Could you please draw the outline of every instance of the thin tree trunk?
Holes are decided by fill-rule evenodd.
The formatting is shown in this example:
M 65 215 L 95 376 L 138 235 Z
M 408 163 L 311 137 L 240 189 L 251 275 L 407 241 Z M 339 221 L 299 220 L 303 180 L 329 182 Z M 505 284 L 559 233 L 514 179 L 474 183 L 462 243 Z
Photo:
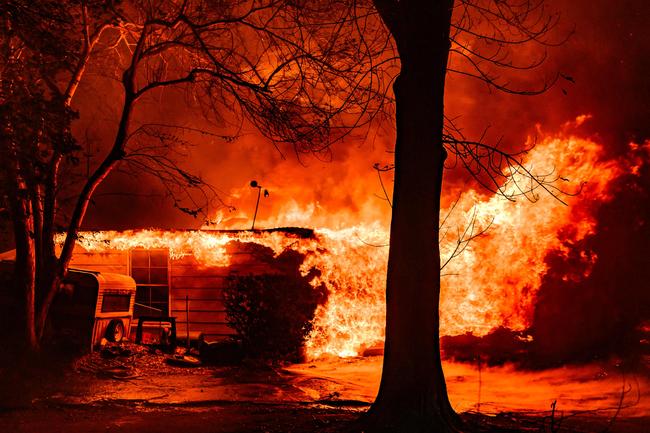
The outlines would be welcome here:
M 34 243 L 35 265 L 35 285 L 37 288 L 41 288 L 42 278 L 46 267 L 45 260 L 43 253 L 43 240 L 42 236 L 43 230 L 43 218 L 42 198 L 40 186 L 32 180 L 28 184 L 28 188 L 30 195 L 30 201 L 32 221 L 32 236 Z M 35 300 L 38 304 L 38 299 Z
M 134 100 L 131 93 L 127 93 L 124 104 L 120 122 L 113 147 L 109 153 L 85 184 L 78 198 L 70 221 L 61 253 L 56 263 L 55 269 L 49 273 L 49 277 L 43 285 L 44 295 L 38 311 L 36 330 L 38 338 L 42 336 L 45 326 L 49 309 L 58 289 L 59 282 L 65 277 L 72 255 L 78 234 L 92 196 L 98 185 L 107 177 L 123 156 L 127 138 Z
M 65 239 L 59 259 L 57 270 L 58 274 L 63 277 L 71 259 L 75 243 L 89 204 L 93 194 L 98 185 L 105 179 L 117 164 L 124 156 L 124 148 L 126 144 L 128 132 L 134 101 L 133 97 L 127 93 L 121 117 L 113 147 L 109 153 L 85 184 L 78 198 L 69 223 Z
M 45 330 L 49 309 L 58 291 L 58 288 L 61 280 L 58 275 L 48 272 L 40 279 L 41 289 L 45 294 L 44 298 L 40 301 L 40 307 L 38 310 L 38 314 L 35 318 L 35 326 L 36 338 L 40 341 L 42 340 Z
M 24 301 L 23 312 L 25 336 L 25 341 L 28 349 L 34 351 L 39 350 L 39 341 L 37 337 L 36 327 L 35 306 L 36 304 L 35 293 L 36 258 L 34 240 L 32 238 L 32 226 L 29 208 L 29 201 L 25 199 L 12 201 L 13 206 L 12 213 L 16 250 L 15 271 L 15 278 L 16 290 L 21 294 Z
M 85 187 L 74 214 L 72 229 L 68 231 L 74 233 L 72 241 L 64 250 L 63 261 L 56 258 L 54 240 L 56 209 L 56 193 L 59 167 L 62 159 L 62 154 L 55 150 L 49 165 L 48 177 L 43 188 L 36 180 L 27 186 L 20 165 L 4 167 L 12 184 L 10 190 L 13 196 L 10 201 L 16 247 L 15 282 L 24 302 L 24 327 L 26 334 L 26 343 L 33 352 L 38 350 L 50 306 L 56 294 L 60 280 L 64 275 L 71 257 L 74 242 L 90 198 L 96 187 L 108 174 L 121 157 L 126 138 L 133 100 L 127 92 L 123 114 L 113 150 Z M 91 31 L 88 21 L 86 2 L 81 2 L 84 43 L 83 50 L 62 97 L 64 106 L 69 108 L 85 71 L 93 49 L 105 29 L 109 28 L 111 24 L 104 24 Z M 13 152 L 12 159 L 16 161 L 20 159 L 15 143 L 5 143 L 5 147 Z M 5 59 L 10 59 L 12 55 L 11 38 L 5 38 Z M 12 83 L 6 79 L 3 83 L 3 90 L 11 95 Z M 9 20 L 3 20 L 4 34 L 10 33 L 11 27 Z M 7 131 L 11 130 L 12 124 L 6 124 Z M 133 86 L 132 72 L 129 85 Z
M 131 58 L 131 66 L 124 72 L 122 81 L 125 92 L 125 98 L 116 136 L 110 152 L 86 182 L 76 202 L 72 215 L 58 262 L 57 273 L 60 277 L 64 277 L 70 261 L 80 227 L 95 189 L 110 173 L 120 160 L 124 157 L 133 107 L 138 97 L 136 93 L 135 73 L 143 51 L 147 35 L 146 27 L 141 33 Z M 49 308 L 49 304 L 44 307 Z
M 56 259 L 54 239 L 55 231 L 56 205 L 56 200 L 58 176 L 61 159 L 61 155 L 55 155 L 50 162 L 44 188 L 43 221 L 43 255 L 49 266 L 51 266 L 50 273 L 54 270 L 52 263 L 56 263 Z
M 395 83 L 396 119 L 395 173 L 386 296 L 387 307 L 384 363 L 379 393 L 365 420 L 369 432 L 440 432 L 457 431 L 460 421 L 449 403 L 440 355 L 439 338 L 440 255 L 438 242 L 440 202 L 443 167 L 446 156 L 442 141 L 444 106 L 444 87 L 449 48 L 449 36 L 452 0 L 400 5 L 398 34 L 394 34 L 401 61 L 401 72 Z
M 46 291 L 38 312 L 37 323 L 37 329 L 38 335 L 42 336 L 50 307 L 58 289 L 59 282 L 65 277 L 82 223 L 91 199 L 96 189 L 111 172 L 124 156 L 133 109 L 137 97 L 135 91 L 135 73 L 146 39 L 146 31 L 142 31 L 131 60 L 131 65 L 123 75 L 123 83 L 125 91 L 125 97 L 118 127 L 113 145 L 108 154 L 86 182 L 78 197 L 66 232 L 66 236 L 59 257 L 55 262 L 55 267 L 50 273 L 51 278 L 46 286 Z M 47 192 L 56 192 L 56 178 L 52 178 L 47 187 L 53 190 Z M 70 99 L 77 87 L 78 82 L 69 88 L 67 93 Z M 94 39 L 87 41 L 89 48 L 93 45 L 101 33 L 100 29 Z M 51 175 L 56 176 L 59 161 L 56 161 L 56 165 L 52 165 Z M 76 70 L 81 75 L 85 67 L 85 63 Z M 54 195 L 51 195 L 51 202 L 45 204 L 55 206 Z

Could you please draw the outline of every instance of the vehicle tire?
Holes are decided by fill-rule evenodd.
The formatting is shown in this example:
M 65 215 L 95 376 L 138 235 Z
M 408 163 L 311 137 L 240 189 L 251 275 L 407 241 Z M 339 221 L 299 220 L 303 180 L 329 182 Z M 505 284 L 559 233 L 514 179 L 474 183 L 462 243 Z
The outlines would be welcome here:
M 120 320 L 112 320 L 109 324 L 106 329 L 105 336 L 108 341 L 117 343 L 121 342 L 125 335 L 125 330 L 123 322 Z

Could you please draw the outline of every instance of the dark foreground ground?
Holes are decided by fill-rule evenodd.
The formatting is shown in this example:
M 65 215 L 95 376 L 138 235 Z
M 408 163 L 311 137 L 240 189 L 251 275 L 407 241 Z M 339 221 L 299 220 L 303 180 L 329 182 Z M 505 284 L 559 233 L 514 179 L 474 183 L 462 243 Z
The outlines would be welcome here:
M 131 344 L 125 353 L 109 358 L 95 353 L 65 364 L 41 363 L 37 369 L 18 362 L 8 363 L 0 369 L 0 432 L 34 433 L 131 432 L 234 433 L 247 432 L 290 433 L 355 431 L 357 419 L 366 411 L 376 392 L 382 358 L 332 359 L 280 368 L 261 365 L 179 367 L 167 365 L 164 354 Z M 645 373 L 620 372 L 613 366 L 602 365 L 537 372 L 520 372 L 507 367 L 479 370 L 467 364 L 445 364 L 451 400 L 468 425 L 468 431 L 487 432 L 530 432 L 549 433 L 572 432 L 650 433 L 650 380 Z M 549 404 L 556 401 L 556 411 L 552 414 Z
M 216 405 L 202 407 L 185 407 L 163 406 L 152 408 L 127 406 L 89 407 L 68 407 L 44 408 L 37 410 L 23 410 L 0 414 L 0 424 L 3 432 L 29 433 L 48 432 L 84 433 L 105 432 L 138 432 L 142 433 L 185 432 L 241 433 L 248 432 L 296 432 L 339 431 L 356 418 L 357 414 L 353 411 L 311 408 L 277 405 L 271 406 L 246 404 Z
M 282 405 L 236 404 L 216 404 L 198 407 L 158 406 L 154 407 L 135 407 L 131 405 L 122 405 L 74 407 L 54 407 L 18 410 L 0 413 L 0 428 L 2 432 L 29 433 L 51 432 L 56 433 L 134 432 L 143 433 L 189 432 L 196 433 L 302 433 L 311 432 L 334 433 L 359 431 L 357 421 L 363 411 L 358 408 L 338 408 L 322 406 Z M 549 417 L 508 413 L 492 416 L 464 413 L 463 416 L 470 432 L 537 432 L 541 433 L 584 432 L 617 432 L 644 433 L 650 431 L 650 419 L 622 419 L 608 420 L 598 416 L 580 416 L 564 419 L 560 424 L 558 418 L 552 421 Z

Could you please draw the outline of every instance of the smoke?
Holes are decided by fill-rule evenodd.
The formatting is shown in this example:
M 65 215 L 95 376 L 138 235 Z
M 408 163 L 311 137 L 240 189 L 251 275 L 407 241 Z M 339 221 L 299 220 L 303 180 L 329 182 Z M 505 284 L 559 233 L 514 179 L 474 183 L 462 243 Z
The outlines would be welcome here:
M 520 97 L 494 91 L 477 80 L 451 75 L 448 82 L 446 104 L 450 116 L 455 118 L 468 137 L 476 138 L 488 127 L 488 138 L 493 141 L 501 139 L 506 147 L 517 148 L 542 125 L 549 131 L 556 130 L 565 122 L 587 112 L 595 120 L 586 124 L 582 133 L 604 143 L 611 155 L 625 153 L 630 140 L 641 142 L 650 135 L 650 82 L 650 58 L 647 54 L 650 34 L 645 18 L 650 7 L 646 2 L 627 0 L 614 5 L 604 0 L 571 2 L 552 0 L 550 6 L 562 12 L 559 35 L 574 33 L 564 45 L 548 49 L 549 59 L 540 70 L 517 72 L 517 78 L 533 86 L 559 72 L 573 81 L 560 78 L 556 86 L 540 96 Z M 180 161 L 186 169 L 197 174 L 217 188 L 224 202 L 238 209 L 238 214 L 220 214 L 220 220 L 238 228 L 248 227 L 255 201 L 254 191 L 246 186 L 254 178 L 270 190 L 271 196 L 261 204 L 259 217 L 271 224 L 287 225 L 278 216 L 287 208 L 319 209 L 322 215 L 343 212 L 360 223 L 366 219 L 370 207 L 376 208 L 369 218 L 388 224 L 389 207 L 378 197 L 384 196 L 372 164 L 392 162 L 393 131 L 390 124 L 379 125 L 368 134 L 333 146 L 329 155 L 297 157 L 290 147 L 276 148 L 247 125 L 234 129 L 225 122 L 206 121 L 181 90 L 150 98 L 138 111 L 136 124 L 153 121 L 203 129 L 226 136 L 238 135 L 234 142 L 199 134 L 184 136 L 193 146 Z M 174 227 L 179 228 L 200 227 L 204 221 L 178 212 L 155 179 L 140 175 L 135 181 L 130 175 L 116 173 L 102 186 L 85 222 L 87 228 Z M 114 136 L 118 115 L 116 103 L 97 104 L 98 100 L 119 102 L 122 98 L 119 85 L 102 71 L 94 70 L 83 83 L 74 104 L 83 116 L 77 126 L 77 136 L 91 139 L 91 155 L 99 154 L 109 146 Z M 447 172 L 445 205 L 451 202 L 471 178 L 459 167 Z M 206 212 L 217 216 L 218 202 Z M 386 184 L 390 190 L 391 178 L 386 175 Z M 127 207 L 128 213 L 112 212 Z M 342 220 L 341 215 L 324 222 Z
M 584 134 L 599 136 L 612 152 L 626 153 L 629 141 L 642 142 L 650 136 L 650 124 L 646 121 L 650 116 L 650 83 L 647 79 L 650 74 L 650 29 L 646 23 L 650 10 L 650 4 L 641 0 L 627 0 L 613 4 L 604 0 L 586 1 L 547 0 L 550 7 L 561 12 L 560 26 L 555 33 L 559 35 L 571 35 L 563 45 L 548 49 L 548 60 L 537 70 L 511 73 L 513 79 L 523 80 L 531 85 L 539 84 L 544 78 L 553 78 L 559 71 L 561 75 L 553 88 L 541 95 L 519 97 L 492 90 L 480 82 L 451 75 L 447 90 L 447 108 L 454 116 L 461 116 L 460 120 L 470 136 L 481 132 L 489 125 L 495 137 L 504 137 L 504 143 L 523 143 L 539 123 L 552 130 L 570 119 L 586 113 L 592 115 L 596 121 L 585 125 Z
M 610 187 L 611 200 L 601 203 L 582 203 L 574 212 L 590 213 L 595 220 L 594 232 L 574 242 L 569 225 L 559 234 L 563 249 L 549 251 L 544 259 L 547 270 L 542 277 L 529 331 L 534 340 L 525 344 L 528 353 L 548 364 L 639 353 L 639 325 L 649 318 L 650 230 L 648 226 L 650 183 L 647 151 L 631 147 L 629 142 L 642 143 L 650 136 L 650 28 L 647 24 L 650 3 L 638 0 L 616 2 L 583 0 L 571 1 L 552 0 L 551 5 L 562 11 L 562 31 L 575 32 L 563 46 L 549 49 L 549 62 L 526 79 L 532 85 L 559 72 L 564 75 L 553 88 L 540 96 L 522 97 L 499 93 L 477 81 L 450 76 L 445 105 L 471 139 L 479 136 L 489 127 L 488 138 L 512 149 L 538 133 L 538 124 L 546 131 L 557 131 L 567 121 L 587 112 L 592 118 L 575 133 L 604 145 L 604 159 L 625 161 L 630 172 L 618 178 Z M 234 131 L 226 125 L 206 121 L 186 102 L 182 94 L 167 93 L 138 110 L 138 123 L 154 121 L 208 130 L 222 136 L 238 135 L 233 141 L 209 135 L 191 134 L 184 136 L 191 144 L 179 163 L 216 187 L 224 204 L 235 208 L 234 212 L 216 203 L 206 210 L 214 228 L 249 228 L 258 191 L 247 186 L 253 178 L 271 193 L 261 201 L 258 215 L 259 227 L 305 225 L 338 228 L 346 225 L 379 223 L 387 228 L 390 210 L 372 164 L 392 162 L 393 132 L 390 125 L 381 125 L 366 135 L 335 145 L 327 155 L 298 157 L 289 146 L 277 148 L 248 127 Z M 87 216 L 84 228 L 121 229 L 145 227 L 197 228 L 205 224 L 204 218 L 194 218 L 178 211 L 155 179 L 118 172 L 100 187 Z M 83 116 L 76 126 L 78 135 L 89 139 L 93 156 L 111 146 L 118 114 L 110 105 L 96 104 L 98 94 L 105 101 L 120 101 L 121 95 L 113 81 L 98 74 L 83 83 L 75 103 Z M 460 166 L 446 172 L 444 206 L 454 201 L 462 190 L 475 186 Z M 392 178 L 388 173 L 382 180 L 390 191 Z M 503 333 L 490 341 L 503 341 Z M 520 342 L 514 345 L 520 354 Z
M 609 185 L 610 199 L 603 202 L 582 202 L 573 213 L 591 215 L 596 222 L 592 233 L 578 241 L 572 241 L 572 227 L 568 226 L 559 233 L 562 249 L 549 251 L 544 260 L 548 270 L 544 273 L 531 316 L 531 327 L 523 333 L 532 337 L 531 341 L 523 340 L 521 334 L 501 329 L 481 338 L 469 336 L 447 337 L 442 341 L 448 356 L 468 360 L 481 353 L 492 362 L 515 361 L 535 367 L 587 361 L 614 356 L 637 361 L 649 348 L 641 342 L 648 339 L 643 329 L 650 317 L 650 256 L 647 249 L 650 244 L 650 178 L 647 147 L 629 143 L 644 143 L 650 136 L 650 81 L 650 29 L 647 25 L 650 3 L 638 1 L 625 1 L 614 4 L 602 0 L 566 2 L 557 0 L 553 3 L 563 13 L 562 22 L 576 28 L 567 43 L 551 52 L 547 68 L 558 70 L 570 80 L 560 78 L 556 86 L 543 95 L 531 97 L 514 97 L 496 92 L 491 93 L 476 83 L 465 84 L 461 93 L 452 105 L 476 135 L 487 125 L 506 142 L 524 142 L 526 135 L 535 135 L 534 126 L 540 124 L 550 130 L 583 113 L 590 113 L 592 120 L 584 123 L 575 133 L 604 145 L 603 160 L 618 160 L 626 172 Z M 446 182 L 454 188 L 466 181 L 467 176 L 448 173 Z
M 647 342 L 647 322 L 650 318 L 650 258 L 647 253 L 650 242 L 650 226 L 646 218 L 650 213 L 650 141 L 642 145 L 630 144 L 628 155 L 611 162 L 621 169 L 607 183 L 603 194 L 590 197 L 583 194 L 570 204 L 568 217 L 555 213 L 562 225 L 554 230 L 555 242 L 543 254 L 540 279 L 531 308 L 528 312 L 530 326 L 516 330 L 499 327 L 481 337 L 470 334 L 444 337 L 442 343 L 446 357 L 462 361 L 476 361 L 477 355 L 490 364 L 512 362 L 531 368 L 547 367 L 617 357 L 632 365 L 642 362 L 649 349 Z M 576 235 L 585 229 L 577 224 L 586 218 L 589 222 L 587 233 Z M 544 244 L 540 241 L 537 246 L 544 249 Z
M 629 172 L 619 177 L 610 184 L 611 199 L 594 209 L 596 225 L 593 233 L 575 244 L 563 239 L 569 254 L 550 251 L 545 260 L 549 268 L 544 276 L 539 290 L 530 333 L 533 337 L 534 359 L 558 363 L 569 361 L 584 361 L 613 354 L 627 358 L 641 355 L 641 323 L 650 318 L 650 257 L 647 252 L 650 241 L 650 225 L 646 218 L 650 215 L 650 168 L 648 162 L 648 143 L 644 146 L 630 146 L 637 159 L 628 159 Z

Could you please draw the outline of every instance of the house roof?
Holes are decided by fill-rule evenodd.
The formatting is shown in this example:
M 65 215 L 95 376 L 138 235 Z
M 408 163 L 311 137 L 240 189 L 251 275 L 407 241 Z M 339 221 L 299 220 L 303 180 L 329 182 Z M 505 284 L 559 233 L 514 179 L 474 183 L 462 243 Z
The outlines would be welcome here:
M 291 227 L 277 227 L 279 228 L 259 229 L 250 230 L 244 229 L 213 230 L 193 229 L 170 229 L 154 228 L 154 230 L 169 231 L 177 231 L 186 232 L 197 231 L 219 233 L 234 233 L 232 234 L 249 232 L 258 233 L 270 233 L 279 232 L 288 234 L 299 237 L 303 239 L 309 239 L 314 237 L 314 230 L 309 228 Z M 7 262 L 11 262 L 15 261 L 16 255 L 16 250 L 14 249 L 0 253 L 0 262 L 6 261 Z M 86 231 L 111 231 L 109 230 L 83 230 Z M 118 232 L 123 230 L 117 230 Z

